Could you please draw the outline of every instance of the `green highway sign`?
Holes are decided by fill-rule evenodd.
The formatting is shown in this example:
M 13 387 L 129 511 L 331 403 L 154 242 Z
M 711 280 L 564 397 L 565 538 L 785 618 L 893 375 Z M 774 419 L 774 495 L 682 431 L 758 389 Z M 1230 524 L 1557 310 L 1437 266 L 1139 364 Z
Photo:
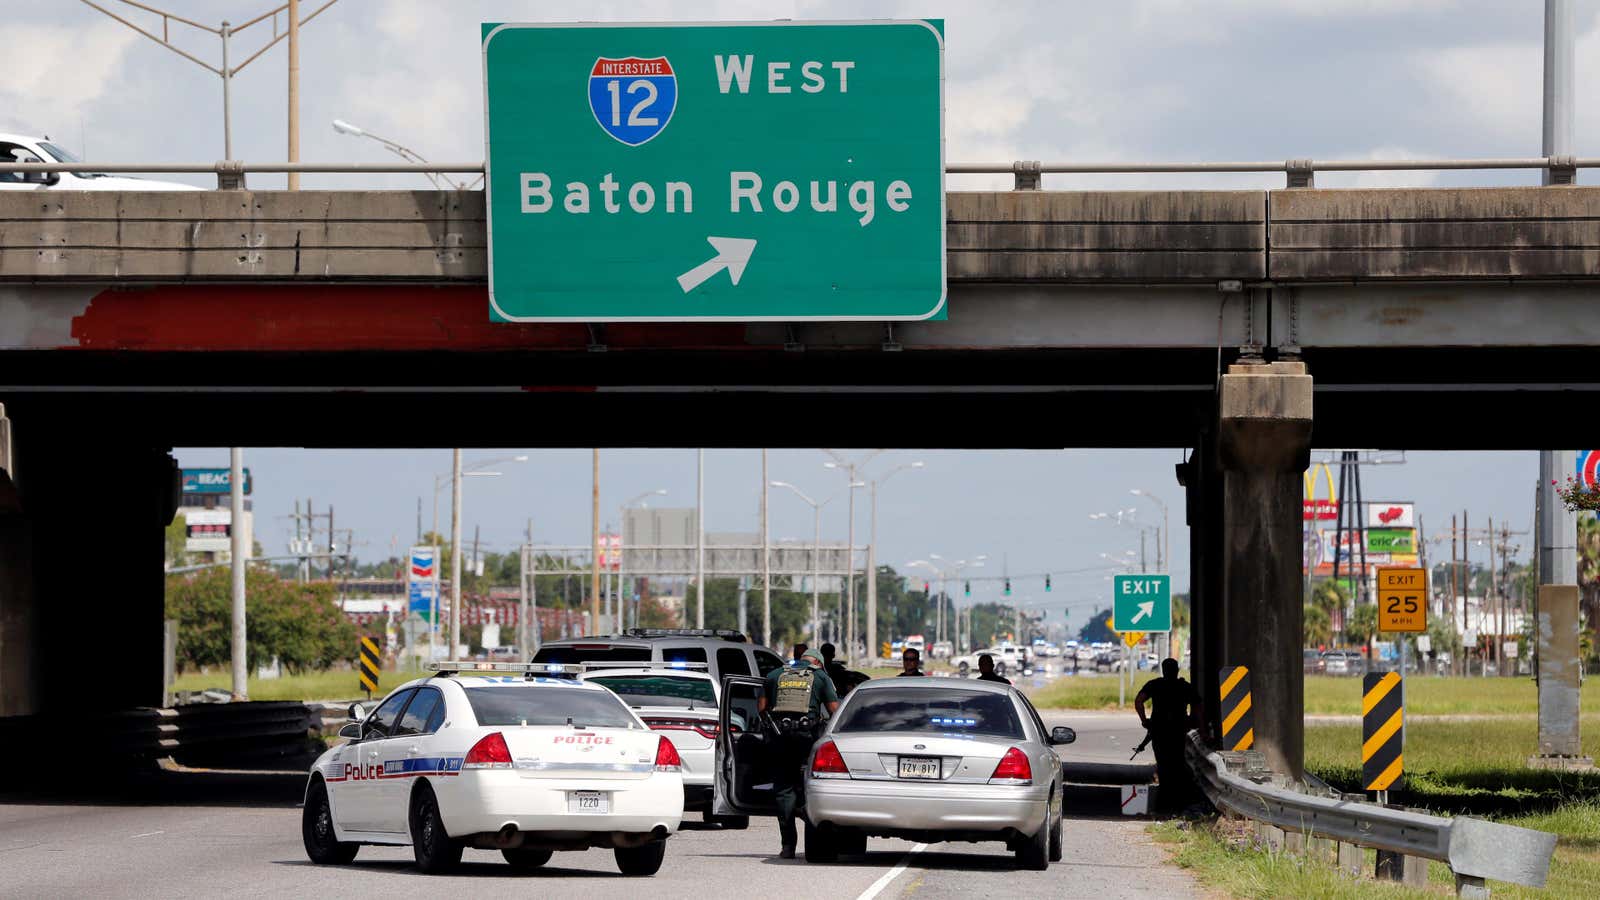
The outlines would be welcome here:
M 945 316 L 945 212 L 943 141 L 943 24 L 934 20 L 715 24 L 483 24 L 490 312 L 494 321 L 918 320 Z
M 1172 627 L 1170 577 L 1166 574 L 1121 574 L 1113 578 L 1113 631 L 1170 632 Z

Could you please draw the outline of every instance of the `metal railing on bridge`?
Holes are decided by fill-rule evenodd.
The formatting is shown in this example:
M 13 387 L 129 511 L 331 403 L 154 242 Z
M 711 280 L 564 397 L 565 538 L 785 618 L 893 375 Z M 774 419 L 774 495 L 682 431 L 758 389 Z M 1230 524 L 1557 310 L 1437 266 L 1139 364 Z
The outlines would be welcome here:
M 1543 157 L 1432 159 L 1287 160 L 1199 162 L 1066 162 L 1027 160 L 946 164 L 948 175 L 1012 174 L 1015 190 L 1039 190 L 1043 174 L 1163 174 L 1284 173 L 1287 188 L 1313 188 L 1316 172 L 1440 171 L 1453 170 L 1547 170 L 1551 185 L 1575 184 L 1577 169 L 1600 168 L 1600 157 L 1551 156 Z M 246 174 L 485 174 L 484 162 L 418 163 L 330 163 L 280 162 L 253 163 L 237 160 L 223 160 L 212 163 L 25 163 L 0 161 L 0 172 L 37 173 L 176 174 L 215 174 L 219 189 L 244 189 Z

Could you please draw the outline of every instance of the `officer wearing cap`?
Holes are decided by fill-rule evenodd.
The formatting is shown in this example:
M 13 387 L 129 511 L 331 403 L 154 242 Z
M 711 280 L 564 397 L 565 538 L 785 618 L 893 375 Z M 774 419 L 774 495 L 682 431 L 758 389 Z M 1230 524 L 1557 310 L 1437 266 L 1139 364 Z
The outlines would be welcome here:
M 794 859 L 797 841 L 796 817 L 804 812 L 804 769 L 811 747 L 822 730 L 824 709 L 830 717 L 838 708 L 839 700 L 834 684 L 822 668 L 824 660 L 817 651 L 806 649 L 795 665 L 775 670 L 767 676 L 765 693 L 758 701 L 758 709 L 770 722 L 774 731 L 779 759 L 775 781 L 781 844 L 780 859 Z

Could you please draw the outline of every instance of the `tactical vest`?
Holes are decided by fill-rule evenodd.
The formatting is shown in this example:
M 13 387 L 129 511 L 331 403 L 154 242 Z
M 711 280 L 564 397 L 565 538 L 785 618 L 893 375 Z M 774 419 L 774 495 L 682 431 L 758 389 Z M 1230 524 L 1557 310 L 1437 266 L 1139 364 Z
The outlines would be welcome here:
M 800 668 L 789 668 L 782 670 L 778 677 L 775 703 L 771 712 L 780 715 L 801 716 L 810 715 L 813 682 L 816 675 L 816 669 L 807 666 Z

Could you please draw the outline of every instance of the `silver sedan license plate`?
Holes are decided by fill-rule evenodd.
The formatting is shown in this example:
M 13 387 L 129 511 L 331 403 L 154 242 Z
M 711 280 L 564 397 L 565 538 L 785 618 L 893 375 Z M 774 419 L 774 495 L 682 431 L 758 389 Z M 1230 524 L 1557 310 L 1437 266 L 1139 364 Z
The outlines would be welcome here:
M 938 757 L 921 757 L 899 756 L 898 761 L 899 778 L 914 779 L 937 780 L 941 777 L 941 763 Z
M 601 791 L 570 791 L 568 795 L 568 806 L 570 814 L 609 814 L 609 793 Z

